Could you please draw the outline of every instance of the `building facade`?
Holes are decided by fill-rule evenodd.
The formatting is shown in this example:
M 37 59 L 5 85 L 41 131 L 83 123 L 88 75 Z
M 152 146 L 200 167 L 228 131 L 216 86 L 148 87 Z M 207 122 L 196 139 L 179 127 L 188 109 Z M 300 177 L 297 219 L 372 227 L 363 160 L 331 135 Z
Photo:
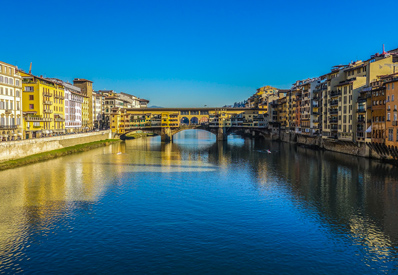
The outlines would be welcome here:
M 0 61 L 0 142 L 3 141 L 18 140 L 23 139 L 22 116 L 22 78 L 19 72 L 15 66 Z
M 85 96 L 81 92 L 80 88 L 75 86 L 68 83 L 64 83 L 65 91 L 65 127 L 67 133 L 76 133 L 82 131 L 82 109 Z
M 25 72 L 21 72 L 23 89 L 22 96 L 23 108 L 25 138 L 35 138 L 63 134 L 65 133 L 64 104 L 64 86 L 58 82 L 36 76 Z
M 93 128 L 93 107 L 92 109 L 93 104 L 92 99 L 93 101 L 93 82 L 89 80 L 85 79 L 76 78 L 73 80 L 74 86 L 80 87 L 82 93 L 85 97 L 83 104 L 82 113 L 82 118 L 83 128 L 85 131 L 94 129 Z

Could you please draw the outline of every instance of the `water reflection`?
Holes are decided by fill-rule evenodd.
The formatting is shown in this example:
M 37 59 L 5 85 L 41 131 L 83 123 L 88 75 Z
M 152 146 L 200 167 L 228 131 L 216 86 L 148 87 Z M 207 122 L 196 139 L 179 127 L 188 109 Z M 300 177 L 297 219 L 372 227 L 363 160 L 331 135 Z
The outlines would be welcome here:
M 302 267 L 309 258 L 325 273 L 342 271 L 359 262 L 365 264 L 358 271 L 394 272 L 397 265 L 398 227 L 398 171 L 390 165 L 346 155 L 308 149 L 289 144 L 231 136 L 227 142 L 217 142 L 212 134 L 201 131 L 183 131 L 176 136 L 173 143 L 161 143 L 159 137 L 132 140 L 96 150 L 15 169 L 0 172 L 0 272 L 12 273 L 43 266 L 42 257 L 64 258 L 69 242 L 82 238 L 83 231 L 94 236 L 91 246 L 101 239 L 103 249 L 112 246 L 113 231 L 121 235 L 133 228 L 141 228 L 139 240 L 150 240 L 158 230 L 160 244 L 143 245 L 137 240 L 140 252 L 157 260 L 152 266 L 156 267 L 160 260 L 153 253 L 162 247 L 172 250 L 185 245 L 193 250 L 183 252 L 201 260 L 191 270 L 186 263 L 180 271 L 195 270 L 199 273 L 223 264 L 230 258 L 241 266 L 229 271 L 243 270 L 257 274 L 255 267 L 272 264 L 265 255 L 278 255 L 280 273 L 310 270 L 310 266 Z M 115 250 L 120 262 L 139 272 L 162 271 L 148 269 L 133 261 L 127 263 L 122 255 L 126 245 L 124 239 Z M 340 254 L 350 260 L 338 268 L 320 264 L 331 253 Z M 230 243 L 224 244 L 227 248 L 217 262 L 204 257 L 216 252 L 215 247 L 222 244 L 225 238 L 231 238 Z M 173 226 L 168 238 L 183 228 L 185 232 L 169 244 L 159 227 Z M 201 245 L 213 233 L 215 237 L 209 252 Z M 56 248 L 57 254 L 46 254 L 42 249 L 55 243 L 60 245 Z M 77 258 L 88 251 L 75 246 L 75 251 L 67 256 Z M 206 226 L 213 212 L 219 214 L 210 227 Z M 281 231 L 293 235 L 276 240 Z M 124 271 L 111 265 L 105 270 L 119 272 Z M 170 266 L 170 271 L 178 270 L 177 263 Z M 115 220 L 116 213 L 127 217 Z M 57 261 L 59 269 L 68 267 Z M 196 232 L 202 227 L 212 231 Z M 190 235 L 195 235 L 196 239 L 185 240 Z M 100 274 L 102 263 L 96 262 Z M 283 254 L 288 249 L 292 258 Z M 297 253 L 294 249 L 295 245 L 301 249 Z M 292 263 L 280 265 L 290 259 Z M 60 271 L 53 265 L 53 272 Z M 118 228 L 110 227 L 117 222 Z M 299 258 L 304 253 L 308 258 Z M 273 154 L 265 153 L 269 148 Z M 172 262 L 179 259 L 167 258 Z M 149 222 L 156 217 L 156 223 Z M 100 238 L 109 234 L 108 239 Z M 242 256 L 242 248 L 247 256 Z M 336 256 L 333 260 L 343 259 Z

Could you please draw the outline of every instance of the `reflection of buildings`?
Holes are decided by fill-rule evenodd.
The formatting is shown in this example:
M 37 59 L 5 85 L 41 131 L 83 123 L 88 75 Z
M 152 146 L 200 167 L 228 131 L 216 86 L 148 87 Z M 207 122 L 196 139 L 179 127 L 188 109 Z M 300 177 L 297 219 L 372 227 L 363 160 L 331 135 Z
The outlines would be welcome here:
M 49 161 L 0 172 L 0 177 L 9 179 L 0 183 L 0 259 L 5 262 L 15 260 L 15 252 L 21 252 L 24 245 L 28 242 L 28 238 L 33 238 L 44 230 L 46 230 L 56 222 L 58 217 L 66 212 L 70 212 L 88 205 L 97 200 L 105 190 L 106 186 L 114 176 L 104 174 L 104 167 L 100 164 L 101 160 L 98 156 L 103 152 L 107 152 L 112 147 L 105 147 L 82 154 L 73 155 Z M 24 258 L 22 254 L 19 258 Z

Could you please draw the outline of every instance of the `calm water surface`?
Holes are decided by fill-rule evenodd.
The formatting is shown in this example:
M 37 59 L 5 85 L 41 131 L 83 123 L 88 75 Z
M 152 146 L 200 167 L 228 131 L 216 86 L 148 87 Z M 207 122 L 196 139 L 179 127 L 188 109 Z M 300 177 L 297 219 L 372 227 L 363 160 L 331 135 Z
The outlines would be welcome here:
M 173 144 L 162 144 L 159 137 L 136 140 L 11 170 L 0 172 L 0 273 L 57 274 L 100 274 L 121 273 L 204 274 L 398 274 L 398 176 L 397 169 L 385 164 L 335 153 L 315 151 L 287 144 L 230 136 L 227 143 L 217 143 L 211 133 L 191 130 L 179 133 Z M 271 149 L 272 154 L 266 154 L 265 149 Z

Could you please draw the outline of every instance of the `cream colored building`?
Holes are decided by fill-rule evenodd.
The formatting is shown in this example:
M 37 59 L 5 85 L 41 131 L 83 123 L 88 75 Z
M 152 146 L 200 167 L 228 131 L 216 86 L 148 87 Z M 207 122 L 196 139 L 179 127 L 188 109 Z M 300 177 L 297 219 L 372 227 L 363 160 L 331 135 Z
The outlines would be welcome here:
M 11 65 L 0 61 L 0 142 L 14 140 L 23 139 L 22 118 L 22 78 L 16 67 L 16 66 Z

